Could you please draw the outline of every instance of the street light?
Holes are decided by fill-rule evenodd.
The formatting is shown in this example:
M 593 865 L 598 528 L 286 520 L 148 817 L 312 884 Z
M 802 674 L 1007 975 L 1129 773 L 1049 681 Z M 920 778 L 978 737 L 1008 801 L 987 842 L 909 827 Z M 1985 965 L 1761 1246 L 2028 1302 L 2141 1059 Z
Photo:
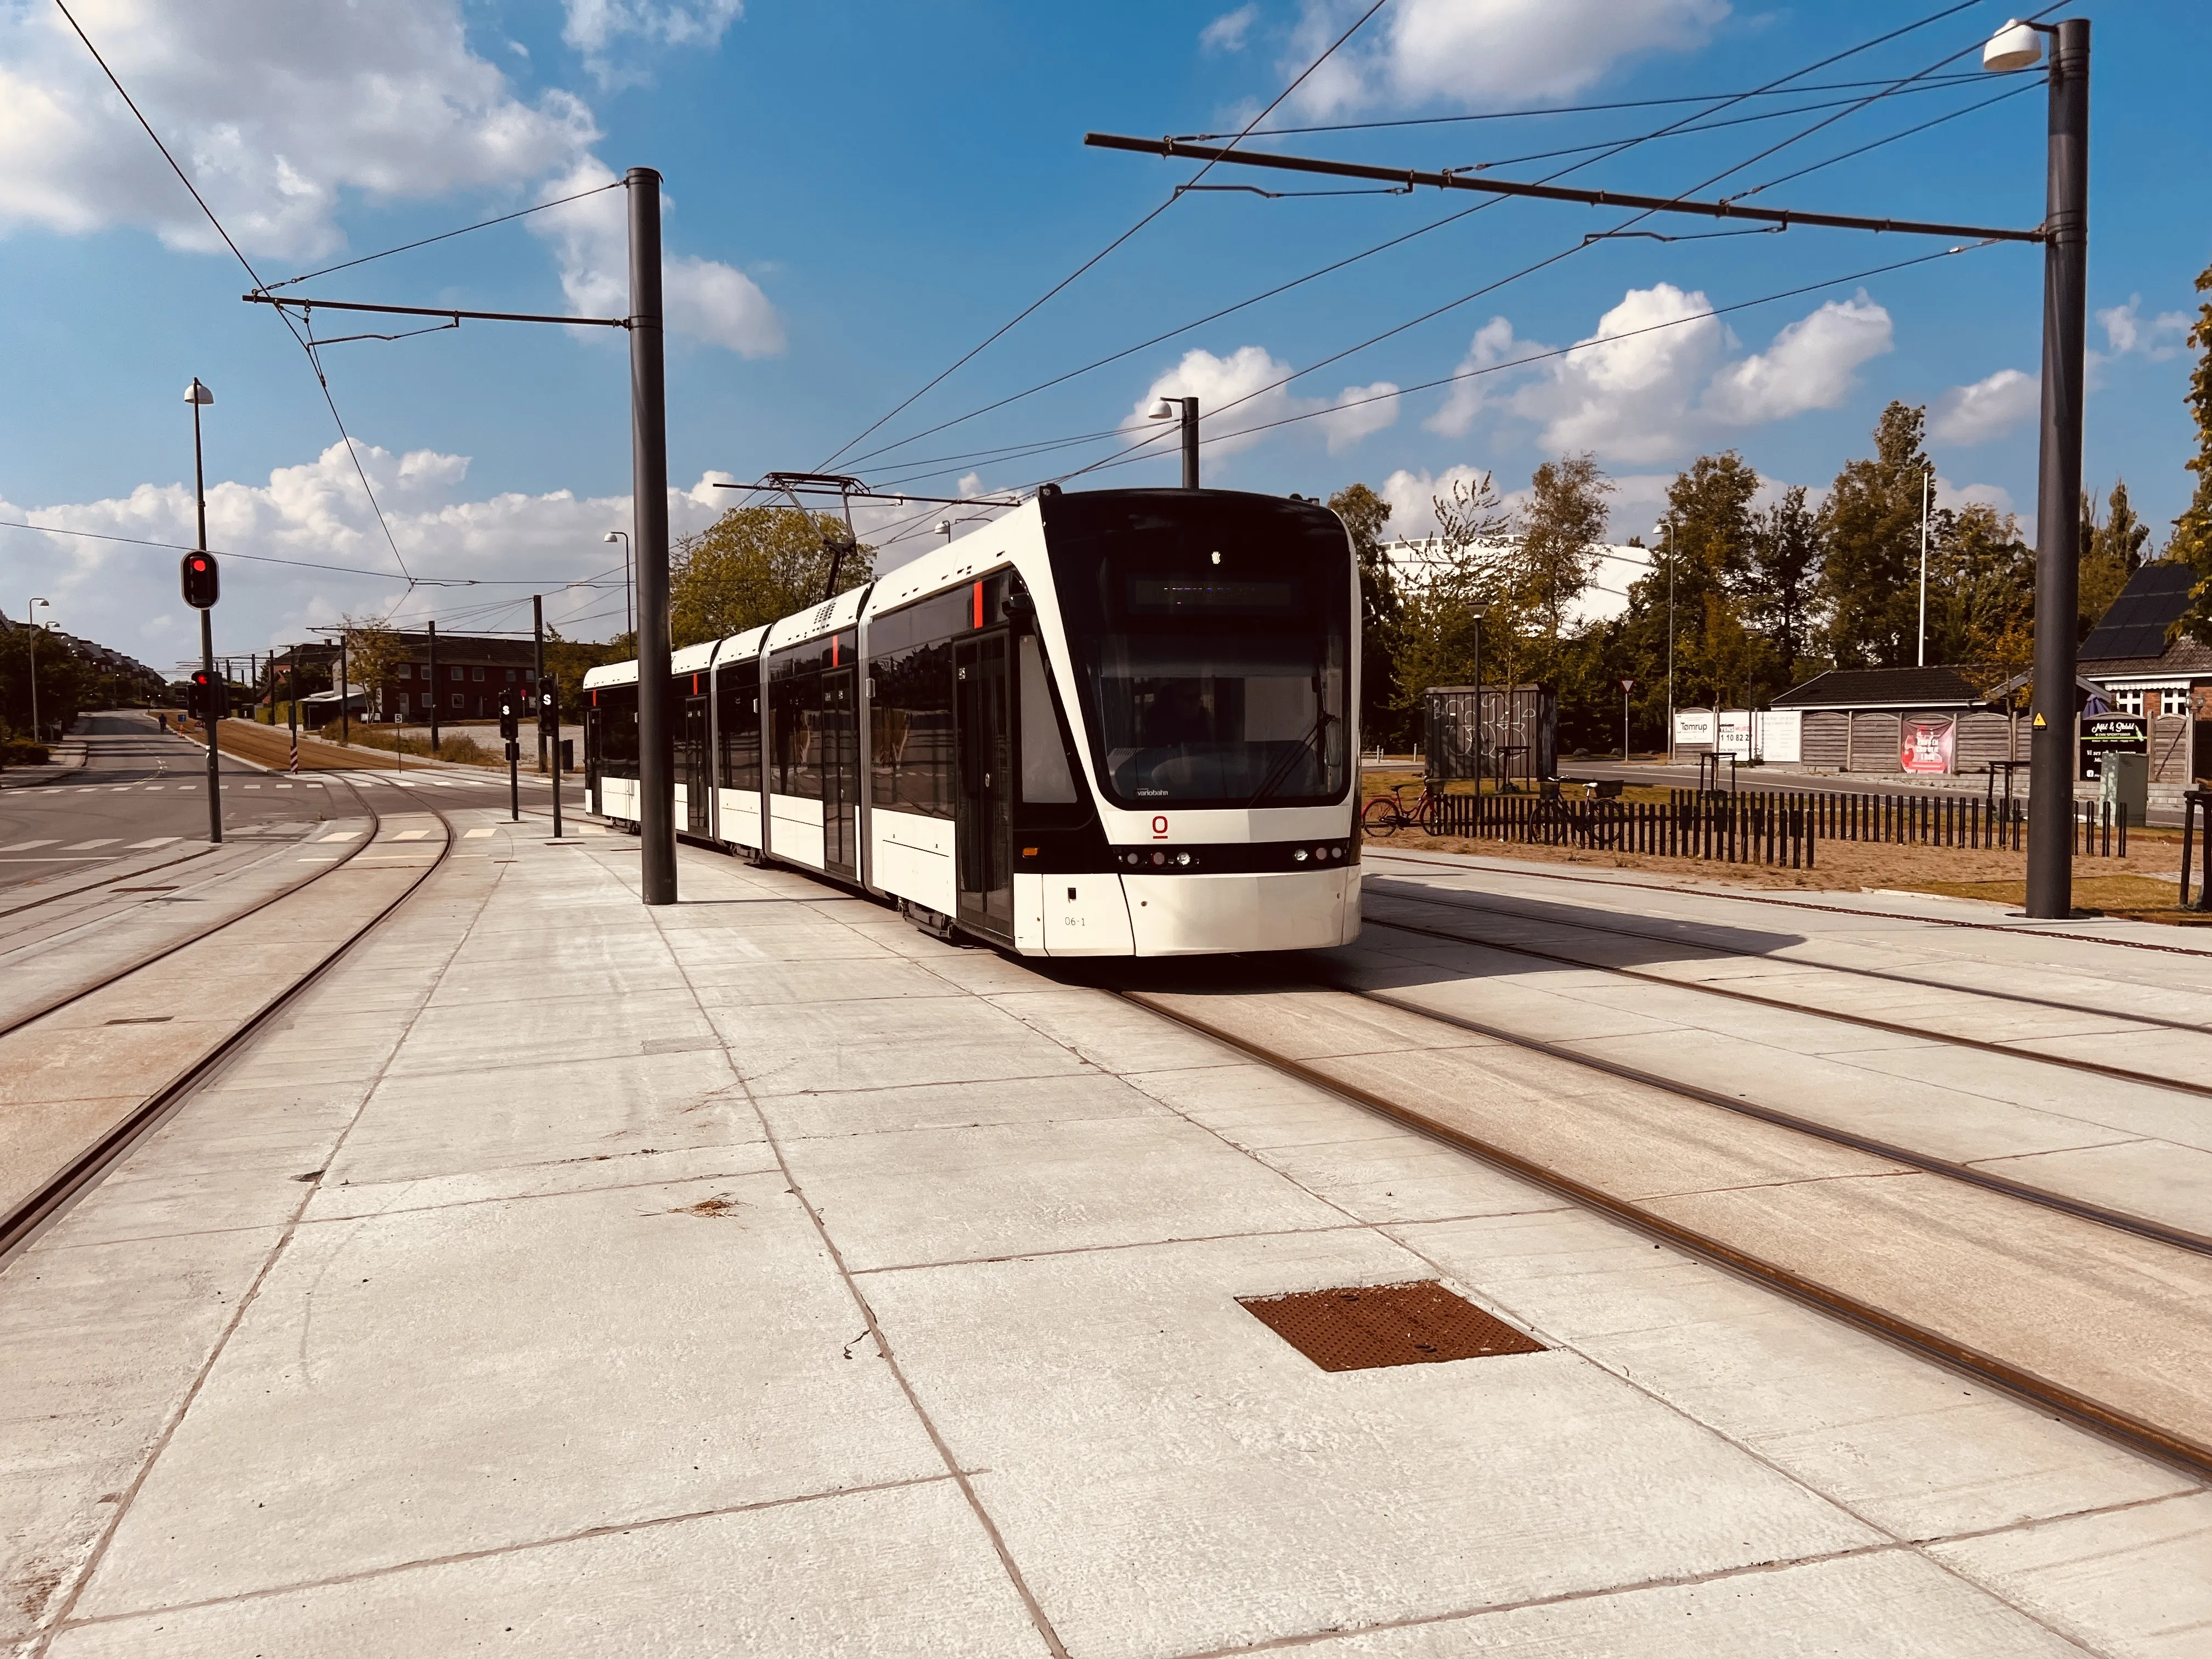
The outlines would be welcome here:
M 1200 489 L 1199 453 L 1199 399 L 1195 397 L 1160 398 L 1149 413 L 1149 418 L 1157 421 L 1176 419 L 1180 420 L 1183 465 L 1182 488 L 1192 489 Z
M 2038 502 L 2037 563 L 2026 914 L 2030 919 L 2063 919 L 2071 910 L 2071 817 L 2073 798 L 2081 451 L 2084 399 L 2090 21 L 2074 17 L 2052 25 L 2008 20 L 1984 46 L 1984 68 L 2000 73 L 2027 69 L 2043 58 L 2044 36 L 2051 40 L 2046 155 L 2045 252 Z
M 632 635 L 635 644 L 635 625 L 632 604 L 629 537 L 628 533 L 618 530 L 609 530 L 602 539 L 608 544 L 622 543 L 624 551 L 625 599 L 625 629 Z
M 1667 719 L 1667 761 L 1670 767 L 1674 762 L 1675 721 L 1674 696 L 1674 647 L 1675 638 L 1674 592 L 1675 579 L 1671 516 L 1654 527 L 1651 534 L 1663 539 L 1668 579 Z
M 40 729 L 38 714 L 35 659 L 35 644 L 38 630 L 33 612 L 36 607 L 42 606 L 51 609 L 50 602 L 43 597 L 32 597 L 27 605 L 26 619 L 29 635 L 28 641 L 31 704 L 31 738 L 35 743 L 40 739 Z
M 1920 528 L 1919 591 L 1917 665 L 1925 667 L 1929 522 L 1933 469 L 1932 460 L 1923 460 L 1923 496 Z

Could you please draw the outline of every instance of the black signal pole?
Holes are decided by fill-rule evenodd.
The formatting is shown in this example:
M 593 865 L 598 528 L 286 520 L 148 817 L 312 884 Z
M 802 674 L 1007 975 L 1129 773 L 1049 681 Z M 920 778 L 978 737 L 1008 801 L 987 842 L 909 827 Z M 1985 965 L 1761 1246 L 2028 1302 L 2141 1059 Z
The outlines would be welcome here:
M 223 842 L 218 750 L 218 729 L 228 692 L 228 681 L 210 684 L 210 706 L 204 710 L 204 731 L 207 741 L 206 771 L 210 843 Z M 194 377 L 185 396 L 192 409 L 194 446 L 198 551 L 207 552 L 207 540 L 200 408 L 213 402 L 212 396 Z M 200 608 L 202 666 L 212 678 L 214 668 L 210 608 Z
M 1181 433 L 1182 449 L 1182 488 L 1195 490 L 1200 487 L 1200 467 L 1199 399 L 1194 395 L 1179 399 L 1182 406 Z
M 439 748 L 439 731 L 436 633 L 434 619 L 428 623 L 427 671 L 431 686 L 428 694 L 429 745 L 430 757 L 434 760 Z
M 627 172 L 631 292 L 629 321 L 632 368 L 635 558 L 636 569 L 641 803 L 641 898 L 647 905 L 672 904 L 677 901 L 672 750 L 668 702 L 671 657 L 666 447 L 663 337 L 659 173 L 652 168 L 635 167 Z
M 533 631 L 533 665 L 532 683 L 533 696 L 544 678 L 542 595 L 532 595 Z M 547 770 L 547 744 L 543 719 L 538 721 L 537 745 L 537 768 L 541 775 Z
M 2064 918 L 2071 913 L 2071 821 L 2075 775 L 2076 646 L 2086 295 L 2090 22 L 2069 18 L 2056 25 L 2049 79 L 2045 269 L 2037 539 L 2038 543 L 2026 912 L 2033 919 Z

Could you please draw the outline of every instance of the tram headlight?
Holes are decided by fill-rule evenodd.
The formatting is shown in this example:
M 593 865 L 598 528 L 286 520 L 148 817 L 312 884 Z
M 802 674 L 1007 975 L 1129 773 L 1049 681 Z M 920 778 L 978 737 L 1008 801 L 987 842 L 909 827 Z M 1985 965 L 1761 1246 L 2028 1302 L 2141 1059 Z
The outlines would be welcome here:
M 1188 866 L 1192 861 L 1191 855 L 1187 852 L 1176 854 L 1175 860 L 1176 864 L 1180 866 Z
M 1168 861 L 1168 854 L 1163 851 L 1155 851 L 1152 856 L 1152 861 L 1155 866 L 1164 866 Z
M 1304 863 L 1308 860 L 1309 854 L 1304 848 L 1301 848 L 1295 850 L 1292 855 L 1295 862 Z

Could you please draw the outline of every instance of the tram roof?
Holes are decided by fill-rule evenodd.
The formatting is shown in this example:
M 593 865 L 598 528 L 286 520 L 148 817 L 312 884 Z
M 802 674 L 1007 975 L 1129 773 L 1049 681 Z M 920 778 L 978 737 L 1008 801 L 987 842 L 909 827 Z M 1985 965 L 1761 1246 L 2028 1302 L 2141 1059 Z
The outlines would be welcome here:
M 868 584 L 842 592 L 821 605 L 779 620 L 769 628 L 761 650 L 775 651 L 854 625 L 872 588 Z

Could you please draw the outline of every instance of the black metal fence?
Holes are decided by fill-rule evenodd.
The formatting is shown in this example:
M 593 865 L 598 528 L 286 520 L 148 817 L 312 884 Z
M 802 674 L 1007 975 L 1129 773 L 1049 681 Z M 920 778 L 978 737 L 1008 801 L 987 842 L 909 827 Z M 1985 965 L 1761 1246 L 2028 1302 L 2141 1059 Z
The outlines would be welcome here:
M 1445 795 L 1437 807 L 1434 834 L 1796 868 L 1814 868 L 1817 845 L 1824 841 L 2017 851 L 2026 847 L 2025 802 L 1927 795 L 1675 790 L 1661 801 L 1492 793 Z M 2125 806 L 2087 801 L 2077 805 L 2069 832 L 2075 855 L 2127 858 L 2130 817 Z
M 1813 868 L 1818 833 L 1814 815 L 1806 798 L 1775 793 L 1704 793 L 1675 790 L 1663 801 L 1627 801 L 1616 798 L 1567 799 L 1558 797 L 1510 794 L 1452 794 L 1443 798 L 1434 831 L 1439 835 L 1799 868 Z

